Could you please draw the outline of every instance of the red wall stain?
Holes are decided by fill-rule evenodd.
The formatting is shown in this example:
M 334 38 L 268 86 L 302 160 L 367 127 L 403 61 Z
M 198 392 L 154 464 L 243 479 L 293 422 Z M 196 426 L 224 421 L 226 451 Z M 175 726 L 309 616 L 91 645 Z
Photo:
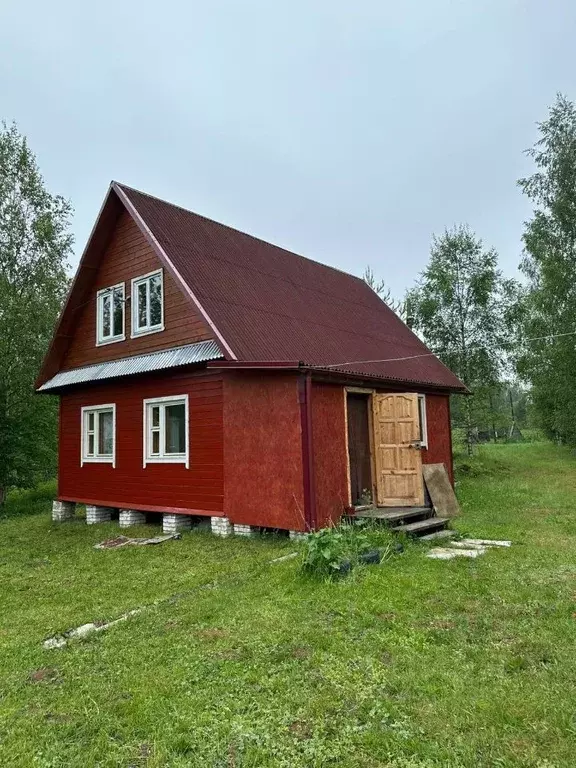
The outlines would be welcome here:
M 347 467 L 348 460 L 345 436 L 346 430 L 343 387 L 315 382 L 312 389 L 312 421 L 314 466 L 316 493 L 316 506 L 317 528 L 325 527 L 339 520 L 344 509 L 348 504 Z
M 171 373 L 169 377 L 165 374 L 131 377 L 104 384 L 93 385 L 61 396 L 60 409 L 60 440 L 58 485 L 60 498 L 105 506 L 150 509 L 161 511 L 189 511 L 222 514 L 224 489 L 223 482 L 223 410 L 221 377 L 216 374 Z M 149 464 L 143 468 L 143 398 L 189 394 L 190 469 L 181 464 Z M 81 406 L 116 403 L 116 465 L 101 463 L 80 465 L 81 441 Z
M 227 375 L 224 380 L 224 443 L 225 513 L 232 522 L 294 530 L 304 530 L 304 507 L 300 409 L 298 399 L 297 376 L 288 374 L 241 373 Z

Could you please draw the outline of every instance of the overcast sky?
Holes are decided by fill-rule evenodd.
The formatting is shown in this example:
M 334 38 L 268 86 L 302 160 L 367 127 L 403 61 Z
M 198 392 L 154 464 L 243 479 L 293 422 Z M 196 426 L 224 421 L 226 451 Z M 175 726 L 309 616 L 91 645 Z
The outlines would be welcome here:
M 457 222 L 467 222 L 500 253 L 504 272 L 514 275 L 520 254 L 522 223 L 530 211 L 514 182 L 532 167 L 523 152 L 537 137 L 535 122 L 544 118 L 558 90 L 576 99 L 576 3 L 572 0 L 291 0 L 136 1 L 4 0 L 0 4 L 0 118 L 14 120 L 28 137 L 50 189 L 69 198 L 75 208 L 76 264 L 111 179 L 115 179 L 295 251 L 359 275 L 368 263 L 400 296 L 427 263 L 431 235 Z

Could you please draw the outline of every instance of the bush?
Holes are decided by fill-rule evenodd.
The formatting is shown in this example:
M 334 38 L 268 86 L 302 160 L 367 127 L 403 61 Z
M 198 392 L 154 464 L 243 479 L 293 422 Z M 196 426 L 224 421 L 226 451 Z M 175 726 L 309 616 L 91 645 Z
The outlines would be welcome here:
M 361 518 L 350 523 L 346 522 L 308 534 L 305 541 L 303 568 L 305 572 L 324 578 L 334 578 L 347 573 L 361 561 L 361 556 L 371 550 L 378 549 L 383 560 L 390 556 L 395 549 L 395 536 L 383 526 Z
M 0 517 L 6 517 L 21 516 L 46 512 L 47 508 L 49 509 L 53 500 L 57 497 L 57 487 L 55 479 L 41 483 L 31 490 L 15 489 L 8 493 L 6 501 L 4 505 L 0 507 Z

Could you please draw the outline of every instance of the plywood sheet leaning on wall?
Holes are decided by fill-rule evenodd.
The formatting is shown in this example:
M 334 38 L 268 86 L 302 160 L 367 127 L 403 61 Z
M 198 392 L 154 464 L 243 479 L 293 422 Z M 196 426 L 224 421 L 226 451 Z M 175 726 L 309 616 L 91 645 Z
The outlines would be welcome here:
M 438 515 L 445 517 L 455 517 L 461 514 L 460 507 L 450 481 L 444 464 L 428 464 L 422 466 L 422 473 L 433 505 Z

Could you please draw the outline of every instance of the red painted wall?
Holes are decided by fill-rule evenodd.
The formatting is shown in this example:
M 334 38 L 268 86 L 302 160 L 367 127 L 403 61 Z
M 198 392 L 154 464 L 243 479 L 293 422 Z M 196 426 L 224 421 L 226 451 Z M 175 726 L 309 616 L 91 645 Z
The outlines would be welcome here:
M 452 484 L 454 483 L 453 472 L 453 462 L 450 423 L 450 415 L 449 396 L 427 394 L 426 399 L 426 409 L 428 440 L 428 449 L 422 450 L 422 460 L 424 464 L 444 463 Z
M 344 387 L 340 385 L 328 384 L 316 382 L 313 386 L 313 427 L 315 478 L 318 528 L 338 519 L 344 507 L 350 503 L 349 496 L 347 470 L 348 457 L 346 451 L 346 429 L 344 405 Z M 453 472 L 450 427 L 449 400 L 448 395 L 426 394 L 426 401 L 428 436 L 428 449 L 422 451 L 423 464 L 444 463 L 453 483 Z M 399 388 L 393 389 L 378 391 L 403 391 Z
M 59 498 L 106 506 L 165 511 L 188 511 L 223 514 L 223 401 L 222 380 L 219 374 L 171 372 L 162 374 L 126 378 L 78 389 L 61 397 L 60 409 Z M 143 398 L 189 394 L 190 469 L 181 464 L 150 464 L 143 468 Z M 116 402 L 116 467 L 109 464 L 86 464 L 80 467 L 81 407 Z
M 346 428 L 343 387 L 315 382 L 312 388 L 312 422 L 314 466 L 316 493 L 316 509 L 317 527 L 321 528 L 338 521 L 344 508 L 349 505 L 348 496 L 347 471 Z
M 300 413 L 296 374 L 239 372 L 227 374 L 224 379 L 224 438 L 225 514 L 232 522 L 294 530 L 304 530 L 303 478 Z
M 125 210 L 120 216 L 110 243 L 106 249 L 94 277 L 94 282 L 87 302 L 77 318 L 74 333 L 64 359 L 62 368 L 66 369 L 99 362 L 152 352 L 213 338 L 214 334 L 190 304 L 188 299 L 168 272 L 164 269 L 164 331 L 131 338 L 131 298 L 125 305 L 125 340 L 96 347 L 96 294 L 98 290 L 125 281 L 125 296 L 131 296 L 131 279 L 148 273 L 161 267 L 161 263 L 129 214 Z
M 296 374 L 244 372 L 215 373 L 174 372 L 136 377 L 86 387 L 61 396 L 60 427 L 59 498 L 106 506 L 203 514 L 225 514 L 232 522 L 296 530 L 305 530 L 301 423 Z M 348 491 L 344 386 L 314 382 L 312 388 L 312 425 L 316 515 L 318 528 L 337 521 L 348 501 Z M 190 438 L 190 470 L 179 464 L 152 464 L 142 468 L 143 398 L 189 394 Z M 116 402 L 116 468 L 108 464 L 80 464 L 81 407 Z M 452 466 L 448 395 L 426 395 L 429 448 L 422 452 L 423 463 L 445 463 L 452 479 Z

